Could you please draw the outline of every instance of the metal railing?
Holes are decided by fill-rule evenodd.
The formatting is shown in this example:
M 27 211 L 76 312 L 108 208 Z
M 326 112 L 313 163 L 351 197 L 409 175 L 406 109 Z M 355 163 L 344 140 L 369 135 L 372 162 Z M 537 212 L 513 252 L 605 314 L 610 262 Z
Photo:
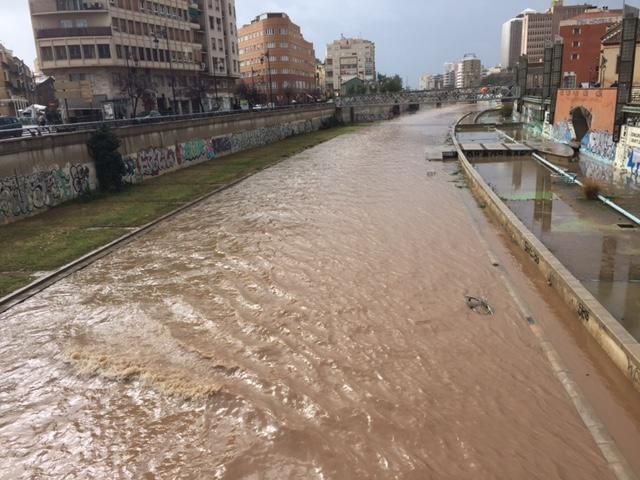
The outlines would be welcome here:
M 72 28 L 60 28 L 40 29 L 36 31 L 36 37 L 39 39 L 45 39 L 69 37 L 105 36 L 112 36 L 112 31 L 111 27 L 76 27 Z
M 152 124 L 159 124 L 180 121 L 227 117 L 234 115 L 250 115 L 297 110 L 317 110 L 333 106 L 332 104 L 319 103 L 315 104 L 293 105 L 259 109 L 221 111 L 176 115 L 172 115 L 146 118 L 138 118 L 118 120 L 106 120 L 94 122 L 68 123 L 41 126 L 33 125 L 24 125 L 19 129 L 12 129 L 0 130 L 0 144 L 11 140 L 16 141 L 45 136 L 67 133 L 89 132 L 94 131 L 104 125 L 114 128 Z

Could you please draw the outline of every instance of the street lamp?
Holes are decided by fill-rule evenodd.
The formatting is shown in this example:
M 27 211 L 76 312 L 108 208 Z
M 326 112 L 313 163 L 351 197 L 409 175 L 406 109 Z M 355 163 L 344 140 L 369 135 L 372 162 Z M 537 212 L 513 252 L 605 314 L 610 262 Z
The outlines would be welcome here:
M 171 83 L 173 103 L 172 110 L 172 114 L 175 115 L 177 108 L 176 96 L 175 91 L 175 77 L 172 63 L 171 58 L 171 53 L 167 29 L 165 26 L 164 34 L 167 42 L 168 56 L 169 67 L 171 76 Z M 154 42 L 156 49 L 158 49 L 159 43 L 159 39 L 155 31 L 153 35 L 154 38 L 153 42 Z
M 273 99 L 273 95 L 271 70 L 270 59 L 270 51 L 268 48 L 266 53 L 267 61 L 268 74 L 269 82 L 269 91 L 270 103 L 270 107 L 272 110 L 274 106 Z M 264 65 L 264 61 L 265 55 L 263 55 L 260 60 L 262 65 Z

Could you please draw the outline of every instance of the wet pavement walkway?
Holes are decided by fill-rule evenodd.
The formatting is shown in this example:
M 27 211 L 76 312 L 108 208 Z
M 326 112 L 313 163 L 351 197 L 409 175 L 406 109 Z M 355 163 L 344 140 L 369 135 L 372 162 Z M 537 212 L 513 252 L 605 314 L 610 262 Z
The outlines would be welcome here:
M 452 174 L 455 165 L 425 162 L 425 148 L 443 143 L 449 128 L 468 105 L 419 113 L 340 137 L 287 160 L 173 218 L 114 253 L 0 315 L 0 479 L 73 478 L 373 479 L 609 479 L 614 477 L 498 273 L 490 263 L 468 205 L 468 194 Z M 480 315 L 468 308 L 464 295 L 484 296 L 496 314 Z M 631 430 L 628 440 L 637 442 L 632 406 L 614 410 Z M 528 287 L 521 291 L 525 302 L 545 301 Z M 552 323 L 563 315 L 550 308 L 544 321 Z

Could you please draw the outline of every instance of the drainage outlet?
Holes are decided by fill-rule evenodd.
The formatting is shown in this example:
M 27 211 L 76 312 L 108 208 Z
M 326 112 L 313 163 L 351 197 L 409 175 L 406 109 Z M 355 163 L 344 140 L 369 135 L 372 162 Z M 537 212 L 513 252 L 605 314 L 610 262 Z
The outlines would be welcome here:
M 636 229 L 637 227 L 636 225 L 632 224 L 617 224 L 618 227 L 622 229 Z

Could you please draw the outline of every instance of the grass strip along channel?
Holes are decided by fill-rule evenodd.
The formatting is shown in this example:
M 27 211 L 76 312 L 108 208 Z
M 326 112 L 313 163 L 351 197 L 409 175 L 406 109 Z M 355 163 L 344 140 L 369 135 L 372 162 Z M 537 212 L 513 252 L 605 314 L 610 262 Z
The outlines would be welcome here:
M 139 185 L 129 186 L 120 192 L 106 195 L 96 194 L 85 200 L 77 200 L 60 205 L 38 215 L 9 224 L 0 226 L 0 298 L 30 283 L 42 274 L 56 269 L 116 239 L 130 231 L 146 224 L 197 198 L 247 175 L 254 173 L 314 146 L 344 134 L 356 131 L 358 127 L 337 127 L 289 138 L 270 145 L 222 157 L 150 179 Z

